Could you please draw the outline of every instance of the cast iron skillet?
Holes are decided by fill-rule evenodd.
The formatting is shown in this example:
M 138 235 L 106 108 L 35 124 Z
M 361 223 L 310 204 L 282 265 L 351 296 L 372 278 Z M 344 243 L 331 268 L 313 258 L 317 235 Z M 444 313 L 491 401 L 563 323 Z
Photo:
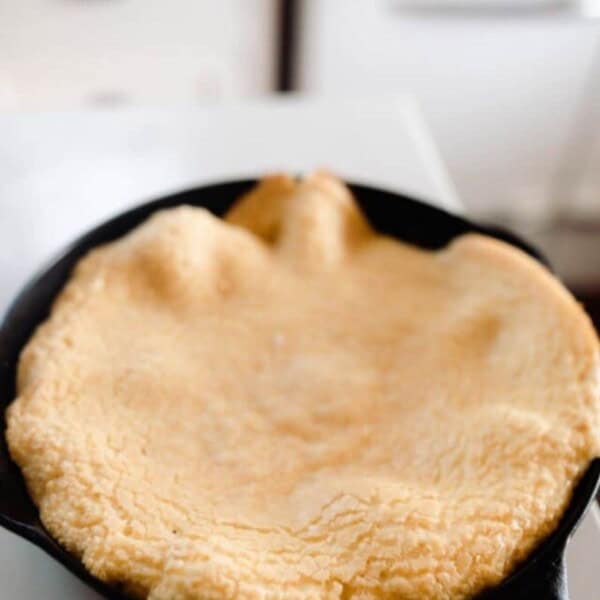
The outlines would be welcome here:
M 19 353 L 37 325 L 47 316 L 53 299 L 66 281 L 75 263 L 91 248 L 122 236 L 158 209 L 184 204 L 203 206 L 221 216 L 235 199 L 252 187 L 255 181 L 245 180 L 200 187 L 141 205 L 108 221 L 81 237 L 37 275 L 18 296 L 8 311 L 0 329 L 0 405 L 2 424 L 4 430 L 4 408 L 14 399 L 16 367 Z M 405 196 L 360 185 L 350 185 L 357 199 L 372 225 L 379 231 L 425 248 L 441 248 L 455 237 L 466 232 L 481 232 L 509 242 L 547 265 L 546 261 L 531 247 L 508 232 L 481 226 Z M 567 541 L 595 496 L 600 476 L 600 458 L 592 462 L 576 489 L 570 504 L 555 531 L 502 583 L 480 595 L 478 600 L 567 600 L 566 575 L 564 564 L 564 553 Z M 0 525 L 36 544 L 96 590 L 113 600 L 127 598 L 117 586 L 109 586 L 89 575 L 77 558 L 69 554 L 52 539 L 41 524 L 36 508 L 29 497 L 19 470 L 11 461 L 3 434 L 0 441 Z

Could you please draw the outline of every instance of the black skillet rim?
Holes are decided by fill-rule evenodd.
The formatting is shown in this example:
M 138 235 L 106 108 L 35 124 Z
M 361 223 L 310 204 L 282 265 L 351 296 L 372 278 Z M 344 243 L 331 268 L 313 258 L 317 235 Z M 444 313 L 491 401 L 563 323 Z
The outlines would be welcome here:
M 0 326 L 0 403 L 3 410 L 14 396 L 15 363 L 21 349 L 36 325 L 42 321 L 48 313 L 51 300 L 62 286 L 74 263 L 92 247 L 111 241 L 123 235 L 157 210 L 182 204 L 204 206 L 216 214 L 222 214 L 227 206 L 256 183 L 254 179 L 221 182 L 195 187 L 141 204 L 123 212 L 84 233 L 29 280 L 5 313 Z M 404 194 L 354 183 L 349 185 L 371 224 L 379 231 L 420 246 L 432 249 L 442 247 L 455 237 L 466 232 L 478 232 L 498 238 L 518 247 L 548 267 L 548 262 L 537 250 L 507 230 L 480 225 Z M 106 597 L 115 600 L 129 598 L 122 591 L 95 578 L 86 571 L 79 559 L 67 552 L 46 532 L 28 495 L 20 471 L 10 460 L 3 435 L 0 449 L 0 525 L 35 544 L 54 558 L 79 578 Z M 572 499 L 556 529 L 502 583 L 480 596 L 487 599 L 513 597 L 516 589 L 527 588 L 529 580 L 540 576 L 540 571 L 560 566 L 567 541 L 593 500 L 600 481 L 600 458 L 591 463 L 575 490 Z M 40 302 L 31 298 L 45 286 L 55 289 Z M 19 320 L 28 318 L 32 322 L 27 334 L 19 333 Z M 556 577 L 562 577 L 561 569 L 556 569 Z M 5 428 L 4 411 L 0 425 Z M 37 313 L 32 317 L 30 303 Z M 54 285 L 48 283 L 54 277 Z

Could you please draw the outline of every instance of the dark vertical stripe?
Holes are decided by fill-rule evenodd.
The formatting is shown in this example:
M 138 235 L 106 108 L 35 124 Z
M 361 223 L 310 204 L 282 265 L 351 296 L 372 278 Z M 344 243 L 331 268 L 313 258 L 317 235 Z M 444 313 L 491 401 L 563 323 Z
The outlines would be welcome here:
M 298 19 L 298 4 L 297 0 L 279 0 L 278 11 L 278 24 L 277 33 L 278 37 L 277 46 L 277 75 L 276 90 L 282 92 L 289 92 L 294 90 L 295 63 L 296 59 Z

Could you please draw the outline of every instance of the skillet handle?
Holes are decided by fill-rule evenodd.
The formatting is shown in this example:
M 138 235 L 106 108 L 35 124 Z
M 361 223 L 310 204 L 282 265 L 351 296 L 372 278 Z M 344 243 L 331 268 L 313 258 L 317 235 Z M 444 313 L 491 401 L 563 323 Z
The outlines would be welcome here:
M 564 547 L 552 556 L 534 562 L 527 571 L 514 578 L 508 580 L 498 588 L 493 588 L 487 592 L 477 596 L 477 600 L 569 600 L 567 585 L 567 576 L 564 557 Z
M 541 586 L 538 595 L 532 596 L 552 600 L 569 600 L 567 580 L 567 575 L 564 552 L 554 561 L 548 565 L 547 576 L 544 581 L 541 581 Z
M 566 565 L 563 551 L 549 560 L 537 564 L 537 568 L 529 574 L 525 581 L 520 582 L 519 588 L 510 593 L 506 596 L 501 596 L 515 600 L 569 600 Z

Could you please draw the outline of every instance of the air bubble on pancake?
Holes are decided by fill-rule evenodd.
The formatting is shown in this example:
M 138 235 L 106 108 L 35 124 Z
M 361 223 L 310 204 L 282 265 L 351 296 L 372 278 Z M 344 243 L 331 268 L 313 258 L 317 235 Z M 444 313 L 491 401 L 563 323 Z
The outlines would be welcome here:
M 358 209 L 349 189 L 332 175 L 319 170 L 298 182 L 287 176 L 273 176 L 265 179 L 252 191 L 235 204 L 225 218 L 228 223 L 247 229 L 268 244 L 272 245 L 283 260 L 290 264 L 313 270 L 337 264 L 372 233 L 366 221 Z
M 229 224 L 244 228 L 252 233 L 267 243 L 271 244 L 275 242 L 279 236 L 282 216 L 286 209 L 290 198 L 296 188 L 296 183 L 292 178 L 286 175 L 274 175 L 262 179 L 258 185 L 237 201 L 228 212 L 225 219 Z
M 351 251 L 372 234 L 367 222 L 360 213 L 348 188 L 326 173 L 318 172 L 302 180 L 288 205 L 288 209 L 283 219 L 279 251 L 284 259 L 300 266 L 316 270 L 336 265 L 351 253 Z
M 231 228 L 204 209 L 186 206 L 174 209 L 158 212 L 138 229 L 115 245 L 119 250 L 113 254 L 115 261 L 125 261 L 128 267 L 115 269 L 113 280 L 121 273 L 126 274 L 127 281 L 119 282 L 138 293 L 160 298 L 180 304 L 186 300 L 208 295 L 228 296 L 247 278 L 243 274 L 264 266 L 266 256 L 256 239 L 246 231 Z

